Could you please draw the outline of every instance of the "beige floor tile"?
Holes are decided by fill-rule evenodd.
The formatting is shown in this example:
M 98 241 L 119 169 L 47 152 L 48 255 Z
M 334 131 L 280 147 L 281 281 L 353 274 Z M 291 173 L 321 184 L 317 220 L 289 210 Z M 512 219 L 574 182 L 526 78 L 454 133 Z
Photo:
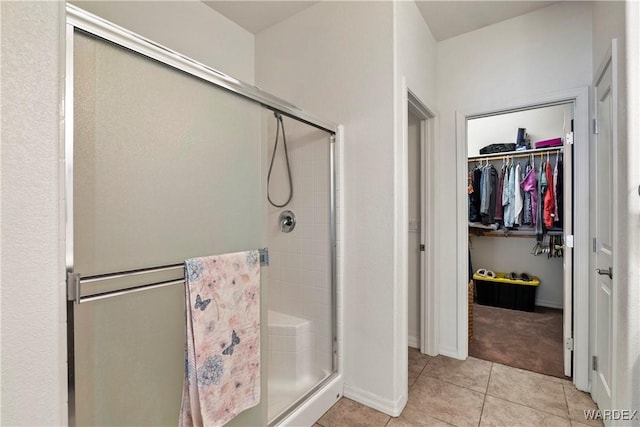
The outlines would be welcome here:
M 570 427 L 571 423 L 569 419 L 560 417 L 522 405 L 494 397 L 490 396 L 486 396 L 480 426 L 497 426 L 501 427 L 506 426 L 533 427 L 545 426 L 554 427 Z
M 359 426 L 364 427 L 384 427 L 390 418 L 389 416 L 366 406 L 346 398 L 341 398 L 335 405 L 320 418 L 317 423 L 323 427 L 355 427 Z
M 420 375 L 420 372 L 416 372 L 409 369 L 408 374 L 408 386 L 410 389 Z
M 530 375 L 521 370 L 498 364 L 494 364 L 492 368 L 489 384 L 487 391 L 487 395 L 501 398 L 515 403 L 519 403 L 528 407 L 557 415 L 561 417 L 569 418 L 569 414 L 564 394 L 563 385 L 558 382 L 553 382 L 536 376 Z
M 577 390 L 574 385 L 563 385 L 569 412 L 570 418 L 582 424 L 594 426 L 602 426 L 603 422 L 600 420 L 587 420 L 585 416 L 585 410 L 594 410 L 599 409 L 592 399 L 590 394 Z
M 423 354 L 419 350 L 410 347 L 408 353 L 408 386 L 411 387 L 414 383 L 425 367 L 433 357 Z
M 421 427 L 447 427 L 452 425 L 450 424 L 432 417 L 413 408 L 406 407 L 398 418 L 391 418 L 386 427 L 408 427 L 412 426 Z
M 418 350 L 413 348 L 409 348 L 408 353 L 408 364 L 410 371 L 411 369 L 421 371 L 433 357 L 423 354 Z
M 470 357 L 466 360 L 460 360 L 451 358 L 444 356 L 437 356 L 430 361 L 423 371 L 422 375 L 426 375 L 435 378 L 460 386 L 468 388 L 482 393 L 486 392 L 491 370 L 492 362 L 487 361 Z
M 427 376 L 423 374 L 419 377 L 410 391 L 407 407 L 434 418 L 459 426 L 477 425 L 480 419 L 484 397 L 481 393 Z

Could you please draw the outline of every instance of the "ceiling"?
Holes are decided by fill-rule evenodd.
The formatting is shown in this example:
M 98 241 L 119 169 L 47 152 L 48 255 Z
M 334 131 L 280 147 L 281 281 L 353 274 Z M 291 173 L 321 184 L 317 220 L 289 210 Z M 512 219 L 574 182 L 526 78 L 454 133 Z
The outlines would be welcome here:
M 519 0 L 507 1 L 460 1 L 456 0 L 442 1 L 433 1 L 417 0 L 416 4 L 436 40 L 440 41 L 515 17 L 552 4 L 557 1 L 523 1 Z M 256 34 L 267 28 L 284 20 L 319 2 L 317 1 L 269 1 L 208 0 L 203 3 L 225 16 L 250 32 Z

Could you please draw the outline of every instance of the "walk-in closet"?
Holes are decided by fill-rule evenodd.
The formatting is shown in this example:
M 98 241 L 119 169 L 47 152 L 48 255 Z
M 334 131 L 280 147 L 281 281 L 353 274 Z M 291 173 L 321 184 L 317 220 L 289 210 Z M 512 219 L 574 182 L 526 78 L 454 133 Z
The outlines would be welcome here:
M 574 108 L 573 101 L 475 117 L 467 119 L 469 255 L 469 356 L 558 377 L 571 376 L 570 362 L 566 362 L 563 328 L 570 328 L 571 298 L 564 295 L 571 295 L 571 260 L 565 256 L 565 246 L 571 238 L 572 216 L 572 155 Z

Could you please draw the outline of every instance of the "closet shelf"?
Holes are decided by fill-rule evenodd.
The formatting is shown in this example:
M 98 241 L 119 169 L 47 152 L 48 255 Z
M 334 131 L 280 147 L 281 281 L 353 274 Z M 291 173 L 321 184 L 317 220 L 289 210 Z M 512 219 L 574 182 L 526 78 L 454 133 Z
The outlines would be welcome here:
M 524 157 L 528 157 L 533 154 L 540 154 L 556 152 L 560 152 L 563 150 L 563 146 L 557 146 L 557 147 L 534 149 L 519 151 L 512 151 L 499 153 L 495 153 L 485 154 L 474 156 L 468 157 L 468 162 L 479 160 L 502 159 L 502 158 L 511 157 L 517 158 Z
M 505 231 L 504 229 L 494 230 L 483 229 L 481 228 L 469 227 L 469 233 L 477 236 L 492 237 L 507 237 L 530 238 L 535 238 L 536 234 L 534 229 L 530 228 L 521 229 Z M 544 236 L 562 236 L 564 233 L 562 229 L 553 229 L 545 232 Z

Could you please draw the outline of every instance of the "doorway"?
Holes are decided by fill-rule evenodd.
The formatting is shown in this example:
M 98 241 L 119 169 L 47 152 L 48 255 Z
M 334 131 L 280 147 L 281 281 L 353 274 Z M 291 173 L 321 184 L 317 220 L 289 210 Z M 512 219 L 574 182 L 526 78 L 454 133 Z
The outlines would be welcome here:
M 572 298 L 564 299 L 564 289 L 572 290 L 571 268 L 571 257 L 564 258 L 564 242 L 572 233 L 572 149 L 574 109 L 573 101 L 467 118 L 468 171 L 469 175 L 469 250 L 474 297 L 470 296 L 469 324 L 470 328 L 469 355 L 515 367 L 562 378 L 571 375 L 571 366 L 564 367 L 564 336 L 571 336 L 571 324 L 563 331 L 563 318 L 571 319 Z M 514 141 L 501 144 L 495 141 Z
M 566 162 L 572 163 L 574 167 L 572 178 L 574 182 L 586 182 L 589 178 L 589 121 L 588 87 L 556 92 L 511 103 L 508 102 L 499 107 L 479 109 L 472 113 L 459 112 L 456 116 L 457 138 L 457 169 L 461 171 L 457 185 L 457 221 L 458 227 L 456 240 L 458 269 L 457 274 L 457 357 L 463 359 L 468 358 L 469 307 L 468 294 L 469 282 L 468 261 L 469 251 L 468 228 L 468 175 L 461 170 L 467 170 L 468 164 L 467 129 L 467 120 L 472 117 L 490 116 L 510 111 L 520 111 L 543 105 L 556 105 L 573 101 L 575 108 L 574 135 L 572 149 L 564 154 Z M 589 390 L 589 302 L 588 271 L 589 249 L 588 245 L 573 245 L 574 240 L 584 242 L 588 240 L 589 232 L 589 193 L 587 187 L 577 186 L 573 194 L 564 196 L 572 199 L 574 212 L 583 212 L 579 215 L 573 215 L 572 235 L 565 232 L 563 254 L 565 261 L 570 259 L 572 267 L 564 269 L 564 275 L 572 275 L 573 279 L 565 278 L 564 283 L 573 283 L 573 287 L 564 287 L 563 306 L 565 312 L 570 307 L 571 315 L 565 316 L 565 331 L 571 331 L 563 336 L 565 349 L 565 367 L 569 366 L 573 382 L 579 390 Z M 566 158 L 570 152 L 572 156 L 571 161 Z
M 432 275 L 433 258 L 432 225 L 426 214 L 431 211 L 433 192 L 433 177 L 431 176 L 433 168 L 429 166 L 432 158 L 433 142 L 435 138 L 435 115 L 407 88 L 407 111 L 405 127 L 405 136 L 407 157 L 405 162 L 407 205 L 407 233 L 406 237 L 407 263 L 408 345 L 424 354 L 437 355 L 437 324 L 436 289 Z
M 408 229 L 408 343 L 411 348 L 420 349 L 421 345 L 420 305 L 421 287 L 421 253 L 423 249 L 421 230 L 423 226 L 422 220 L 421 191 L 423 187 L 420 179 L 422 170 L 420 161 L 422 152 L 421 141 L 420 120 L 410 108 L 408 116 L 408 211 L 409 218 Z

